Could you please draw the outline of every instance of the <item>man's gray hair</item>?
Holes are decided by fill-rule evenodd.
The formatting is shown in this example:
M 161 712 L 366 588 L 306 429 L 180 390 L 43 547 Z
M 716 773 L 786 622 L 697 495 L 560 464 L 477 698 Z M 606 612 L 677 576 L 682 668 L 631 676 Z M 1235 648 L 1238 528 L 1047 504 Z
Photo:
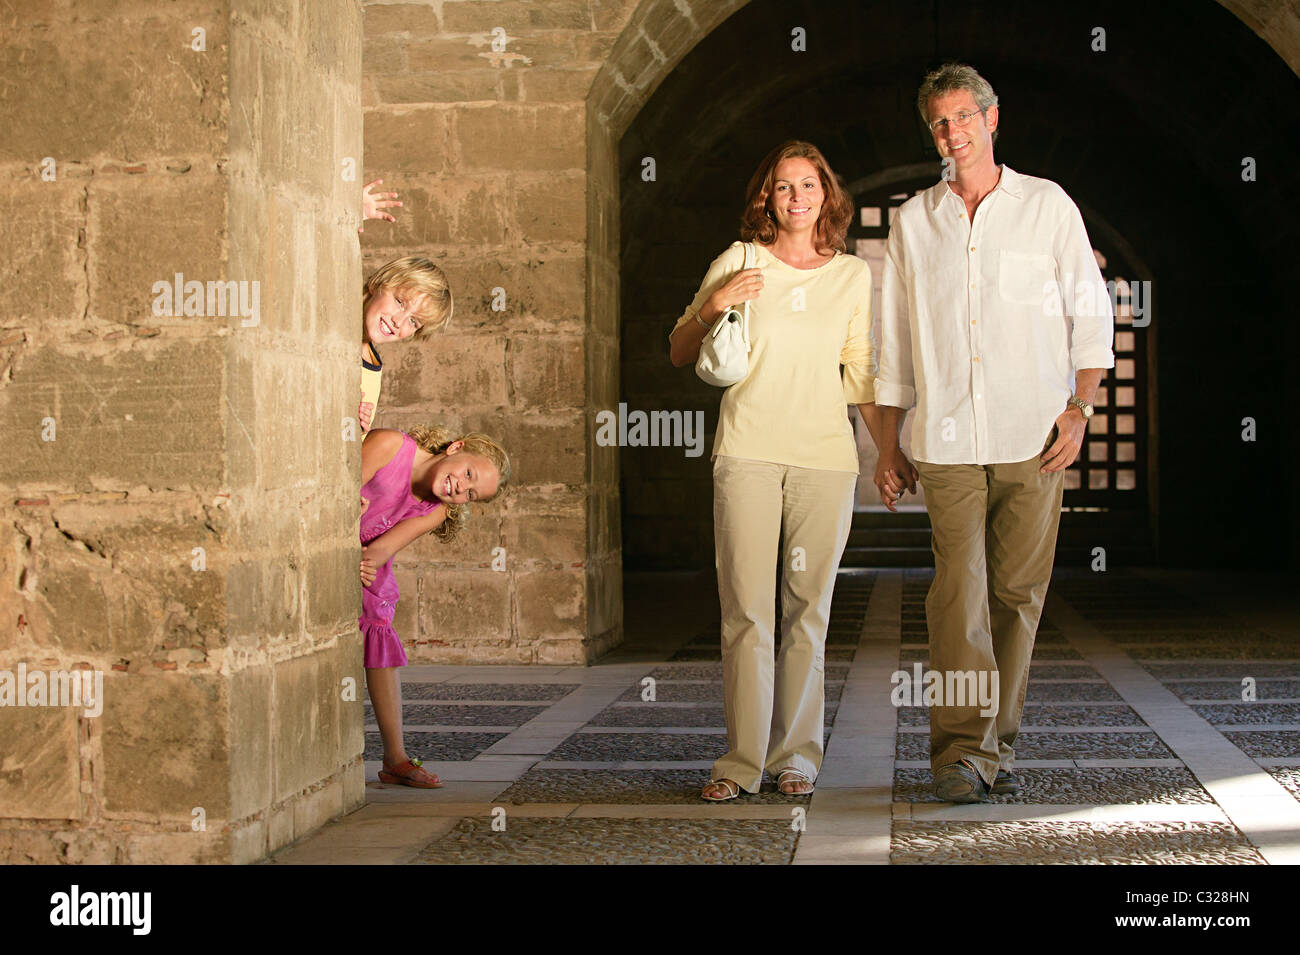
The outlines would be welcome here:
M 948 62 L 927 74 L 918 92 L 917 107 L 924 123 L 929 126 L 928 104 L 933 97 L 964 89 L 971 93 L 978 108 L 982 111 L 999 104 L 998 98 L 991 85 L 972 67 L 967 64 Z M 996 140 L 996 129 L 993 135 Z

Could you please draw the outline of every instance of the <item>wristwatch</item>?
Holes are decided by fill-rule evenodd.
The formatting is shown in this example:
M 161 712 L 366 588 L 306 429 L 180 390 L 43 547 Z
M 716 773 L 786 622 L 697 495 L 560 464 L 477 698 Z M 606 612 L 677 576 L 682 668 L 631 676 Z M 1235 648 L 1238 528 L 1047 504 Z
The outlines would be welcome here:
M 1086 422 L 1091 418 L 1094 412 L 1093 406 L 1081 398 L 1072 395 L 1068 400 L 1068 404 L 1076 407 L 1080 410 L 1084 417 Z

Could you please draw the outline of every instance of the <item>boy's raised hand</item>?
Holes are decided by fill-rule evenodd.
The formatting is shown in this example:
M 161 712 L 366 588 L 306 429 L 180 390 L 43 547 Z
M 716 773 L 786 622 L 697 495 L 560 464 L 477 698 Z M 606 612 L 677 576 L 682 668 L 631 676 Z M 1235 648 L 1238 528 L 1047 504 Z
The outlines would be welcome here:
M 364 219 L 382 219 L 393 223 L 396 219 L 390 214 L 381 210 L 394 206 L 399 207 L 403 205 L 397 198 L 398 193 L 372 193 L 373 188 L 382 184 L 383 179 L 377 179 L 363 186 L 363 221 L 358 230 L 359 234 L 364 232 Z

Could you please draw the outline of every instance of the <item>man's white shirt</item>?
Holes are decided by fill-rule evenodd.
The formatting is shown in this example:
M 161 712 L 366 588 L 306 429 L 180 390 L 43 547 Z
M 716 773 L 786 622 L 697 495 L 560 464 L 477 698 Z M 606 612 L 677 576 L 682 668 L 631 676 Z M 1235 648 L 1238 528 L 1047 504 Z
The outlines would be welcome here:
M 915 459 L 936 464 L 991 464 L 1023 461 L 1037 456 L 1073 391 L 1076 369 L 1113 367 L 1113 314 L 1110 300 L 1077 206 L 1055 182 L 1016 173 L 1004 164 L 998 185 L 980 204 L 969 224 L 964 203 L 944 181 L 901 205 L 890 228 L 883 275 L 880 354 L 875 390 L 876 404 L 918 409 L 912 426 L 912 452 Z

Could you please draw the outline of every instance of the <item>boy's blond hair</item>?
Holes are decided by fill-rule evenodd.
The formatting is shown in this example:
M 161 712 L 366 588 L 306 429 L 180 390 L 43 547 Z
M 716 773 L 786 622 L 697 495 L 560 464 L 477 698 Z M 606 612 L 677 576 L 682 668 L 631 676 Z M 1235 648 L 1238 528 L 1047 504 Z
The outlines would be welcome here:
M 471 432 L 458 437 L 449 429 L 435 425 L 412 427 L 408 433 L 420 448 L 434 455 L 441 455 L 452 442 L 460 441 L 464 442 L 462 451 L 478 455 L 491 462 L 498 469 L 499 479 L 496 494 L 484 500 L 492 500 L 506 488 L 511 476 L 511 465 L 507 452 L 490 436 L 477 432 Z M 447 505 L 447 518 L 432 532 L 444 542 L 454 540 L 468 520 L 468 505 L 463 503 Z
M 444 329 L 450 321 L 453 309 L 453 298 L 447 278 L 441 268 L 426 257 L 409 256 L 388 262 L 375 271 L 365 282 L 363 297 L 363 311 L 374 297 L 386 290 L 422 295 L 425 302 L 417 317 L 421 324 L 411 338 L 419 339 L 436 330 Z

